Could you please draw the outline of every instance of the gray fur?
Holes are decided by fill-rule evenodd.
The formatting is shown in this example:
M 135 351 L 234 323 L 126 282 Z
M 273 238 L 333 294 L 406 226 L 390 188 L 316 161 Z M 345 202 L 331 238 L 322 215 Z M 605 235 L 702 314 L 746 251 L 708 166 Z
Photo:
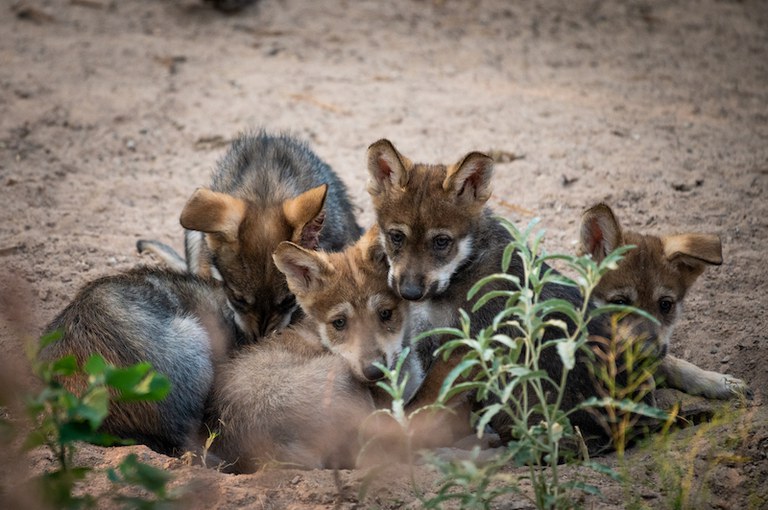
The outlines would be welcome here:
M 325 220 L 320 236 L 320 248 L 326 251 L 339 251 L 359 238 L 363 230 L 357 225 L 352 204 L 347 194 L 346 187 L 336 173 L 312 151 L 307 144 L 287 134 L 271 135 L 261 131 L 256 133 L 244 133 L 237 137 L 226 154 L 218 163 L 212 178 L 211 189 L 264 206 L 268 204 L 277 204 L 323 184 L 328 184 L 328 193 L 324 204 Z
M 92 354 L 99 354 L 112 364 L 125 366 L 148 360 L 157 371 L 170 378 L 173 387 L 166 399 L 157 403 L 125 403 L 113 404 L 103 426 L 104 431 L 119 437 L 134 439 L 166 454 L 177 453 L 190 443 L 202 420 L 205 402 L 213 380 L 213 359 L 223 357 L 238 339 L 222 290 L 215 283 L 192 275 L 157 269 L 139 268 L 121 274 L 104 277 L 87 284 L 72 301 L 48 326 L 48 331 L 61 330 L 64 337 L 42 350 L 40 358 L 50 360 L 73 353 L 81 365 Z M 71 391 L 78 391 L 85 384 L 81 378 L 67 378 L 64 383 Z

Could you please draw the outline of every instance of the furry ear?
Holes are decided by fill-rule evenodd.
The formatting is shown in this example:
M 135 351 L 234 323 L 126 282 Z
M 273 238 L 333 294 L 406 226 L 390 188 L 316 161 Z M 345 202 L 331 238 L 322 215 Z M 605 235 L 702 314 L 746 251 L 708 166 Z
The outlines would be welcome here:
M 368 192 L 373 196 L 380 194 L 388 188 L 394 186 L 400 189 L 406 188 L 409 178 L 408 171 L 412 165 L 411 161 L 400 154 L 389 140 L 382 139 L 369 146 L 367 154 L 368 164 L 368 168 L 370 176 L 368 184 Z
M 682 234 L 663 237 L 662 243 L 667 260 L 677 266 L 685 276 L 687 285 L 691 285 L 696 278 L 702 273 L 707 265 L 719 265 L 723 263 L 721 240 L 717 235 L 707 234 Z
M 313 250 L 319 247 L 319 237 L 325 218 L 324 204 L 327 194 L 328 186 L 323 184 L 284 202 L 282 208 L 287 222 L 294 230 L 292 240 L 302 247 Z
M 486 155 L 478 152 L 473 152 L 468 154 L 458 163 L 448 168 L 446 177 L 442 186 L 444 191 L 452 192 L 461 199 L 483 205 L 491 197 L 491 181 L 493 170 L 493 159 Z
M 600 262 L 611 252 L 624 244 L 622 230 L 611 208 L 606 204 L 600 203 L 585 211 L 582 217 L 580 232 L 580 243 L 578 251 L 579 255 L 590 254 L 595 261 Z
M 230 195 L 203 188 L 198 188 L 186 203 L 181 213 L 180 222 L 184 228 L 201 232 L 221 235 L 228 241 L 237 240 L 239 227 L 245 216 L 247 208 L 247 202 Z
M 294 243 L 287 241 L 283 241 L 278 246 L 273 255 L 273 259 L 276 266 L 286 277 L 288 286 L 291 292 L 296 295 L 302 295 L 322 285 L 323 276 L 330 271 L 329 265 L 324 259 L 321 253 L 306 249 Z
M 357 243 L 363 255 L 364 259 L 369 261 L 375 266 L 380 266 L 388 269 L 388 264 L 385 251 L 381 241 L 379 225 L 374 225 L 366 232 L 362 236 Z

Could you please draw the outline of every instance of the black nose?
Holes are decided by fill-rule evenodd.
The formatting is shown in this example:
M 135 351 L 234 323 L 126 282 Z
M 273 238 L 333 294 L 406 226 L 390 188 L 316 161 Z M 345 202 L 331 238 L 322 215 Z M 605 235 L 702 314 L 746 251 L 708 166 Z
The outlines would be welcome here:
M 378 367 L 372 364 L 367 366 L 363 370 L 363 374 L 366 379 L 371 382 L 377 381 L 383 378 L 384 374 L 382 370 Z
M 424 287 L 418 284 L 410 282 L 406 282 L 400 286 L 400 293 L 401 297 L 407 300 L 417 300 L 421 299 L 424 295 Z

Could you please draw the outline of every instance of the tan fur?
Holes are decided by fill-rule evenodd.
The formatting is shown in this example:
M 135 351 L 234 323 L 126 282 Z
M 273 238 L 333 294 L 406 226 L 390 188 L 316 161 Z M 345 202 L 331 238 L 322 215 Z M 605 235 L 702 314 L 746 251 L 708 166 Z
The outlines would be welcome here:
M 244 350 L 218 370 L 213 396 L 222 436 L 214 443 L 213 454 L 232 464 L 233 471 L 247 472 L 275 463 L 310 468 L 354 467 L 361 444 L 357 437 L 364 426 L 370 435 L 379 435 L 380 430 L 367 419 L 377 408 L 370 384 L 384 374 L 370 368 L 374 360 L 391 367 L 401 347 L 404 304 L 386 285 L 386 266 L 377 243 L 378 234 L 374 229 L 343 253 L 314 252 L 289 242 L 282 242 L 274 254 L 275 265 L 286 274 L 288 284 L 306 313 L 305 319 Z M 332 324 L 344 318 L 344 327 L 338 330 Z
M 658 337 L 665 353 L 674 326 L 681 315 L 684 297 L 697 278 L 708 265 L 718 265 L 722 263 L 721 243 L 717 236 L 709 234 L 687 234 L 659 237 L 622 230 L 610 207 L 605 204 L 598 204 L 585 212 L 582 219 L 581 234 L 579 250 L 580 254 L 591 254 L 598 262 L 614 249 L 623 245 L 634 245 L 635 249 L 628 252 L 615 269 L 604 276 L 595 290 L 595 297 L 604 302 L 614 302 L 630 304 L 647 312 L 659 320 Z M 706 371 L 686 361 L 668 355 L 663 358 L 656 377 L 672 387 L 691 394 L 724 399 L 749 391 L 746 383 L 729 375 Z
M 389 366 L 393 364 L 401 348 L 405 304 L 386 284 L 386 264 L 378 242 L 378 230 L 374 228 L 362 237 L 355 246 L 341 253 L 315 252 L 287 242 L 280 245 L 274 255 L 275 264 L 286 276 L 289 288 L 296 296 L 306 314 L 318 324 L 318 331 L 325 347 L 346 359 L 356 377 L 363 381 L 369 380 L 363 371 L 376 372 L 371 366 L 374 361 Z M 391 315 L 385 321 L 380 314 Z M 344 327 L 334 327 L 342 322 Z
M 402 246 L 395 248 L 388 254 L 391 260 L 389 279 L 390 284 L 405 299 L 421 299 L 444 290 L 455 267 L 465 257 L 471 246 L 453 241 L 464 238 L 473 228 L 491 193 L 492 159 L 478 152 L 469 153 L 454 165 L 437 165 L 415 164 L 398 152 L 388 140 L 379 140 L 368 149 L 369 190 L 377 215 L 377 219 L 385 243 L 397 236 L 403 236 Z M 445 241 L 445 249 L 438 248 L 441 239 Z

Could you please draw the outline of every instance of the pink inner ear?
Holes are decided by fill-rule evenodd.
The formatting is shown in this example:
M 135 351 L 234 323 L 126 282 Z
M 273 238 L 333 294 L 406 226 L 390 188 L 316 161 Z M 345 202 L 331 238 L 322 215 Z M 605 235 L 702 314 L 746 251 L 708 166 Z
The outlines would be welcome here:
M 323 226 L 325 216 L 325 212 L 323 209 L 317 216 L 303 227 L 299 243 L 301 247 L 311 250 L 317 250 L 319 247 L 319 236 Z
M 379 177 L 382 179 L 386 178 L 387 179 L 391 179 L 392 170 L 385 158 L 380 156 L 377 160 L 379 171 Z
M 602 246 L 604 238 L 602 230 L 599 227 L 599 222 L 596 218 L 592 218 L 590 222 L 589 227 L 589 244 L 588 248 L 589 252 L 594 257 L 598 255 L 598 247 L 602 253 Z

